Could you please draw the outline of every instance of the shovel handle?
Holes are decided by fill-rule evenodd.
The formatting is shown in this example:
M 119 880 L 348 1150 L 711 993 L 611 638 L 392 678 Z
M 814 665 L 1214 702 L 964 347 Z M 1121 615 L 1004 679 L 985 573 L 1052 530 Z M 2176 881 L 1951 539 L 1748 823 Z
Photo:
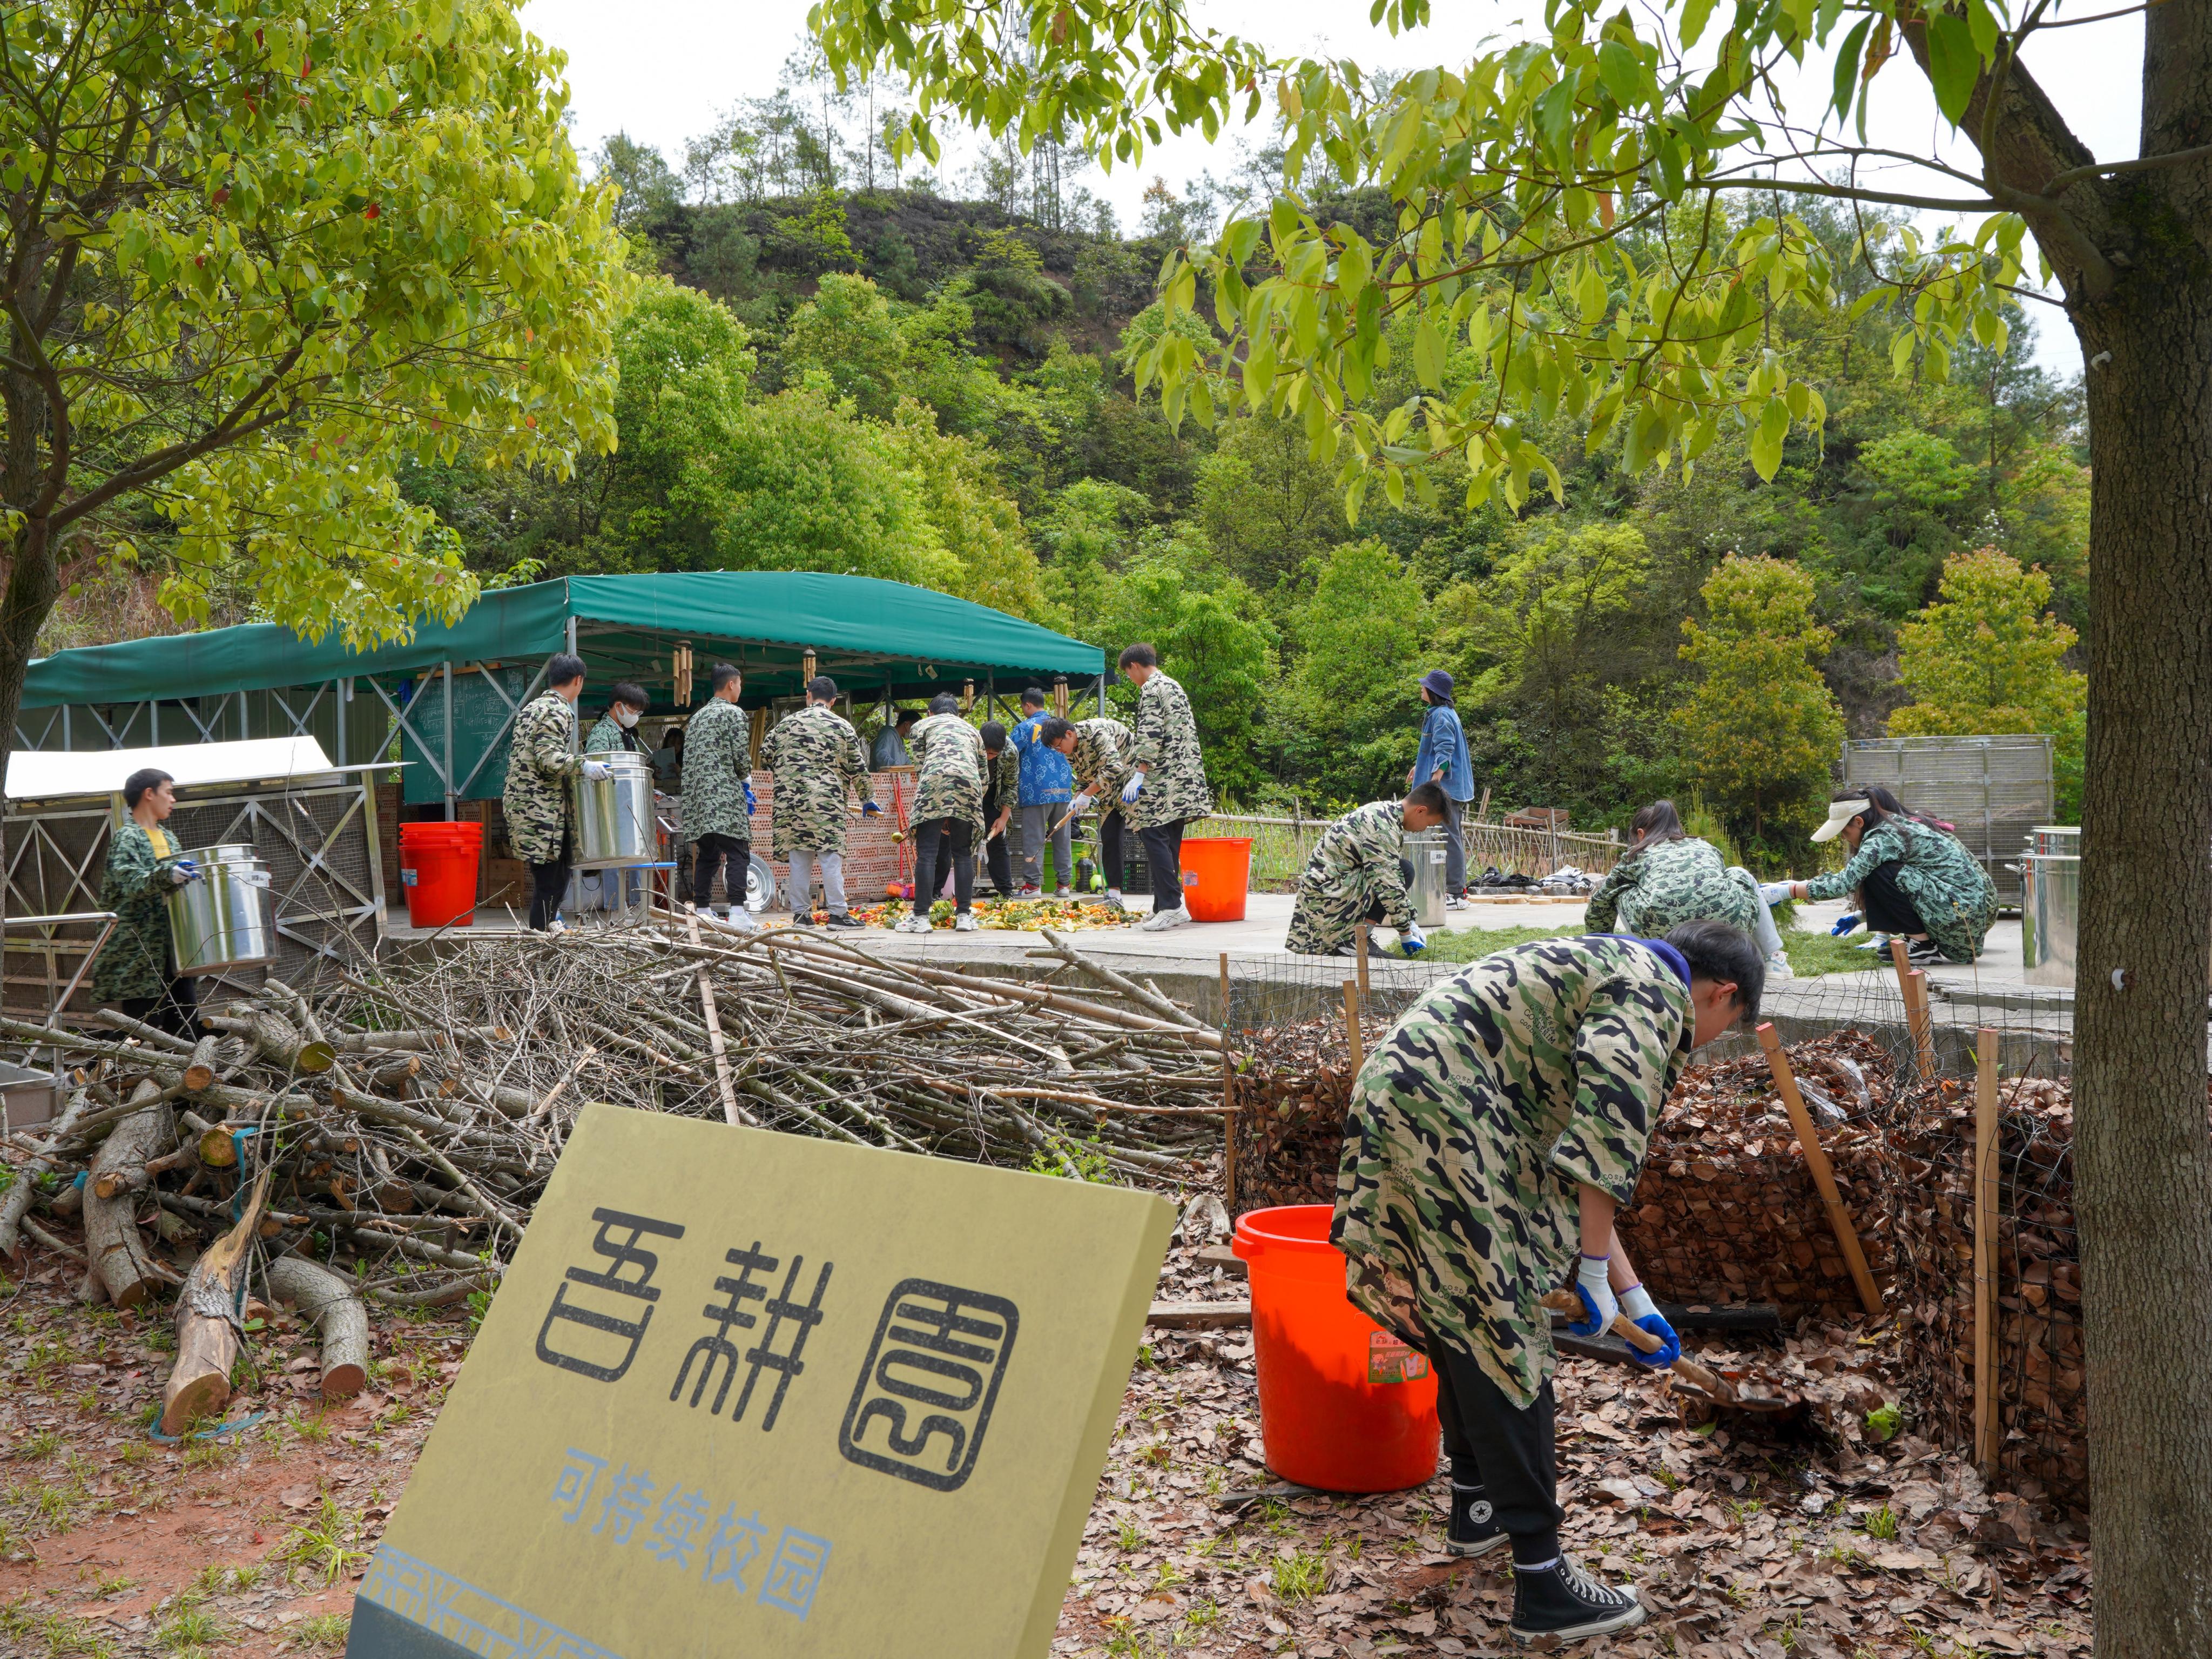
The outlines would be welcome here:
M 1686 1356 L 1678 1356 L 1671 1364 L 1671 1369 L 1705 1392 L 1711 1397 L 1723 1403 L 1735 1403 L 1734 1387 L 1713 1371 Z M 1616 1312 L 1609 1331 L 1644 1353 L 1654 1353 L 1664 1347 L 1662 1340 L 1628 1320 L 1625 1314 Z M 1545 1309 L 1580 1318 L 1588 1313 L 1578 1296 L 1566 1291 L 1553 1291 L 1540 1298 Z

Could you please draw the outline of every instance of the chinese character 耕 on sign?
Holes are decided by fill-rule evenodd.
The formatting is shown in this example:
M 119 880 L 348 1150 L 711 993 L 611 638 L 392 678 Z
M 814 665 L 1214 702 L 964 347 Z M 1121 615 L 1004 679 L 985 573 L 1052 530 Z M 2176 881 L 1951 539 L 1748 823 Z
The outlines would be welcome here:
M 854 1463 L 939 1491 L 954 1491 L 968 1480 L 980 1453 L 1017 1334 L 1018 1309 L 1005 1297 L 912 1278 L 896 1284 L 888 1297 L 841 1428 L 840 1451 Z

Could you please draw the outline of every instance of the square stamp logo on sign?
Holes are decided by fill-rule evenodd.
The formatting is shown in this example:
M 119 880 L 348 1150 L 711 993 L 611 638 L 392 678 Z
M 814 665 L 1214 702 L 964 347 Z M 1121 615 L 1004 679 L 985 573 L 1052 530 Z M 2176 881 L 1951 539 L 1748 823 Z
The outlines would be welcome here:
M 1014 1344 L 1020 1317 L 1016 1304 L 1005 1297 L 910 1278 L 896 1285 L 887 1298 L 840 1431 L 839 1450 L 849 1462 L 939 1491 L 953 1492 L 965 1483 L 976 1465 Z

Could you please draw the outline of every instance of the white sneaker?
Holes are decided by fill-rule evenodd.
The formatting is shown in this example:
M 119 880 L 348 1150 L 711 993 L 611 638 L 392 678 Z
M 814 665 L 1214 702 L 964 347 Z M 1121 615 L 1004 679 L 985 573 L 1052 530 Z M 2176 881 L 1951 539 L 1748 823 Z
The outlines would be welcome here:
M 895 924 L 894 931 L 910 933 L 927 933 L 933 931 L 933 925 L 927 916 L 909 914 Z
M 1794 972 L 1784 953 L 1778 952 L 1765 959 L 1765 977 L 1770 980 L 1790 979 L 1794 977 Z
M 1191 919 L 1185 908 L 1179 907 L 1174 909 L 1155 912 L 1139 924 L 1140 931 L 1164 931 L 1189 922 Z
M 556 916 L 550 921 L 546 932 L 550 934 L 563 934 L 568 929 L 565 921 L 560 917 Z
M 1073 889 L 1066 884 L 1057 888 L 1054 896 L 1058 901 L 1067 901 L 1073 897 Z
M 956 915 L 954 924 L 954 932 L 970 932 L 978 930 L 978 922 L 973 914 L 969 912 L 960 912 Z
M 727 907 L 726 925 L 740 932 L 748 933 L 757 931 L 758 922 L 743 904 L 732 904 Z
M 1034 885 L 1023 885 L 1018 887 L 1014 896 L 1016 899 L 1024 900 L 1036 899 L 1042 896 L 1041 888 Z M 1062 894 L 1066 891 L 1063 888 Z

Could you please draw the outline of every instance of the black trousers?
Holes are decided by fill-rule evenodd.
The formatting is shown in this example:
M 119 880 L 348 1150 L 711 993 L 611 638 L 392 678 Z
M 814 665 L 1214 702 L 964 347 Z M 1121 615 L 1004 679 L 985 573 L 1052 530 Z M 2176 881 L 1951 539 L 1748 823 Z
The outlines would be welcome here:
M 1103 815 L 1100 820 L 1099 838 L 1099 854 L 1108 889 L 1119 892 L 1126 875 L 1124 860 L 1125 819 L 1118 809 Z
M 1188 819 L 1144 828 L 1139 833 L 1148 866 L 1154 913 L 1181 908 L 1184 903 L 1180 865 L 1180 850 Z
M 1455 1485 L 1482 1487 L 1498 1523 L 1513 1539 L 1515 1559 L 1533 1565 L 1558 1554 L 1558 1528 L 1565 1514 L 1557 1500 L 1554 1393 L 1548 1377 L 1529 1407 L 1516 1407 L 1471 1357 L 1437 1343 L 1431 1351 L 1438 1383 L 1437 1408 L 1443 1443 Z
M 722 873 L 730 904 L 743 907 L 745 902 L 751 855 L 750 842 L 719 833 L 702 834 L 696 843 L 694 871 L 691 886 L 692 902 L 702 906 L 710 902 L 716 873 Z
M 178 1036 L 197 1042 L 201 1035 L 197 1020 L 197 981 L 192 977 L 181 976 L 172 979 L 161 994 L 151 997 L 118 999 L 117 1006 L 125 1015 Z
M 1009 896 L 1014 890 L 1011 853 L 1006 832 L 1001 831 L 999 835 L 987 838 L 985 848 L 985 859 L 991 883 L 999 896 Z
M 570 866 L 565 854 L 560 860 L 542 863 L 532 861 L 530 866 L 533 890 L 526 924 L 532 931 L 546 931 L 558 915 L 569 881 Z
M 1870 931 L 1908 937 L 1926 933 L 1927 926 L 1912 902 L 1896 881 L 1902 860 L 1892 860 L 1878 866 L 1866 876 L 1857 893 L 1864 923 Z
M 963 817 L 926 820 L 916 825 L 916 884 L 913 904 L 915 915 L 925 915 L 945 882 L 949 860 L 957 910 L 966 912 L 972 908 L 975 867 L 972 823 Z

